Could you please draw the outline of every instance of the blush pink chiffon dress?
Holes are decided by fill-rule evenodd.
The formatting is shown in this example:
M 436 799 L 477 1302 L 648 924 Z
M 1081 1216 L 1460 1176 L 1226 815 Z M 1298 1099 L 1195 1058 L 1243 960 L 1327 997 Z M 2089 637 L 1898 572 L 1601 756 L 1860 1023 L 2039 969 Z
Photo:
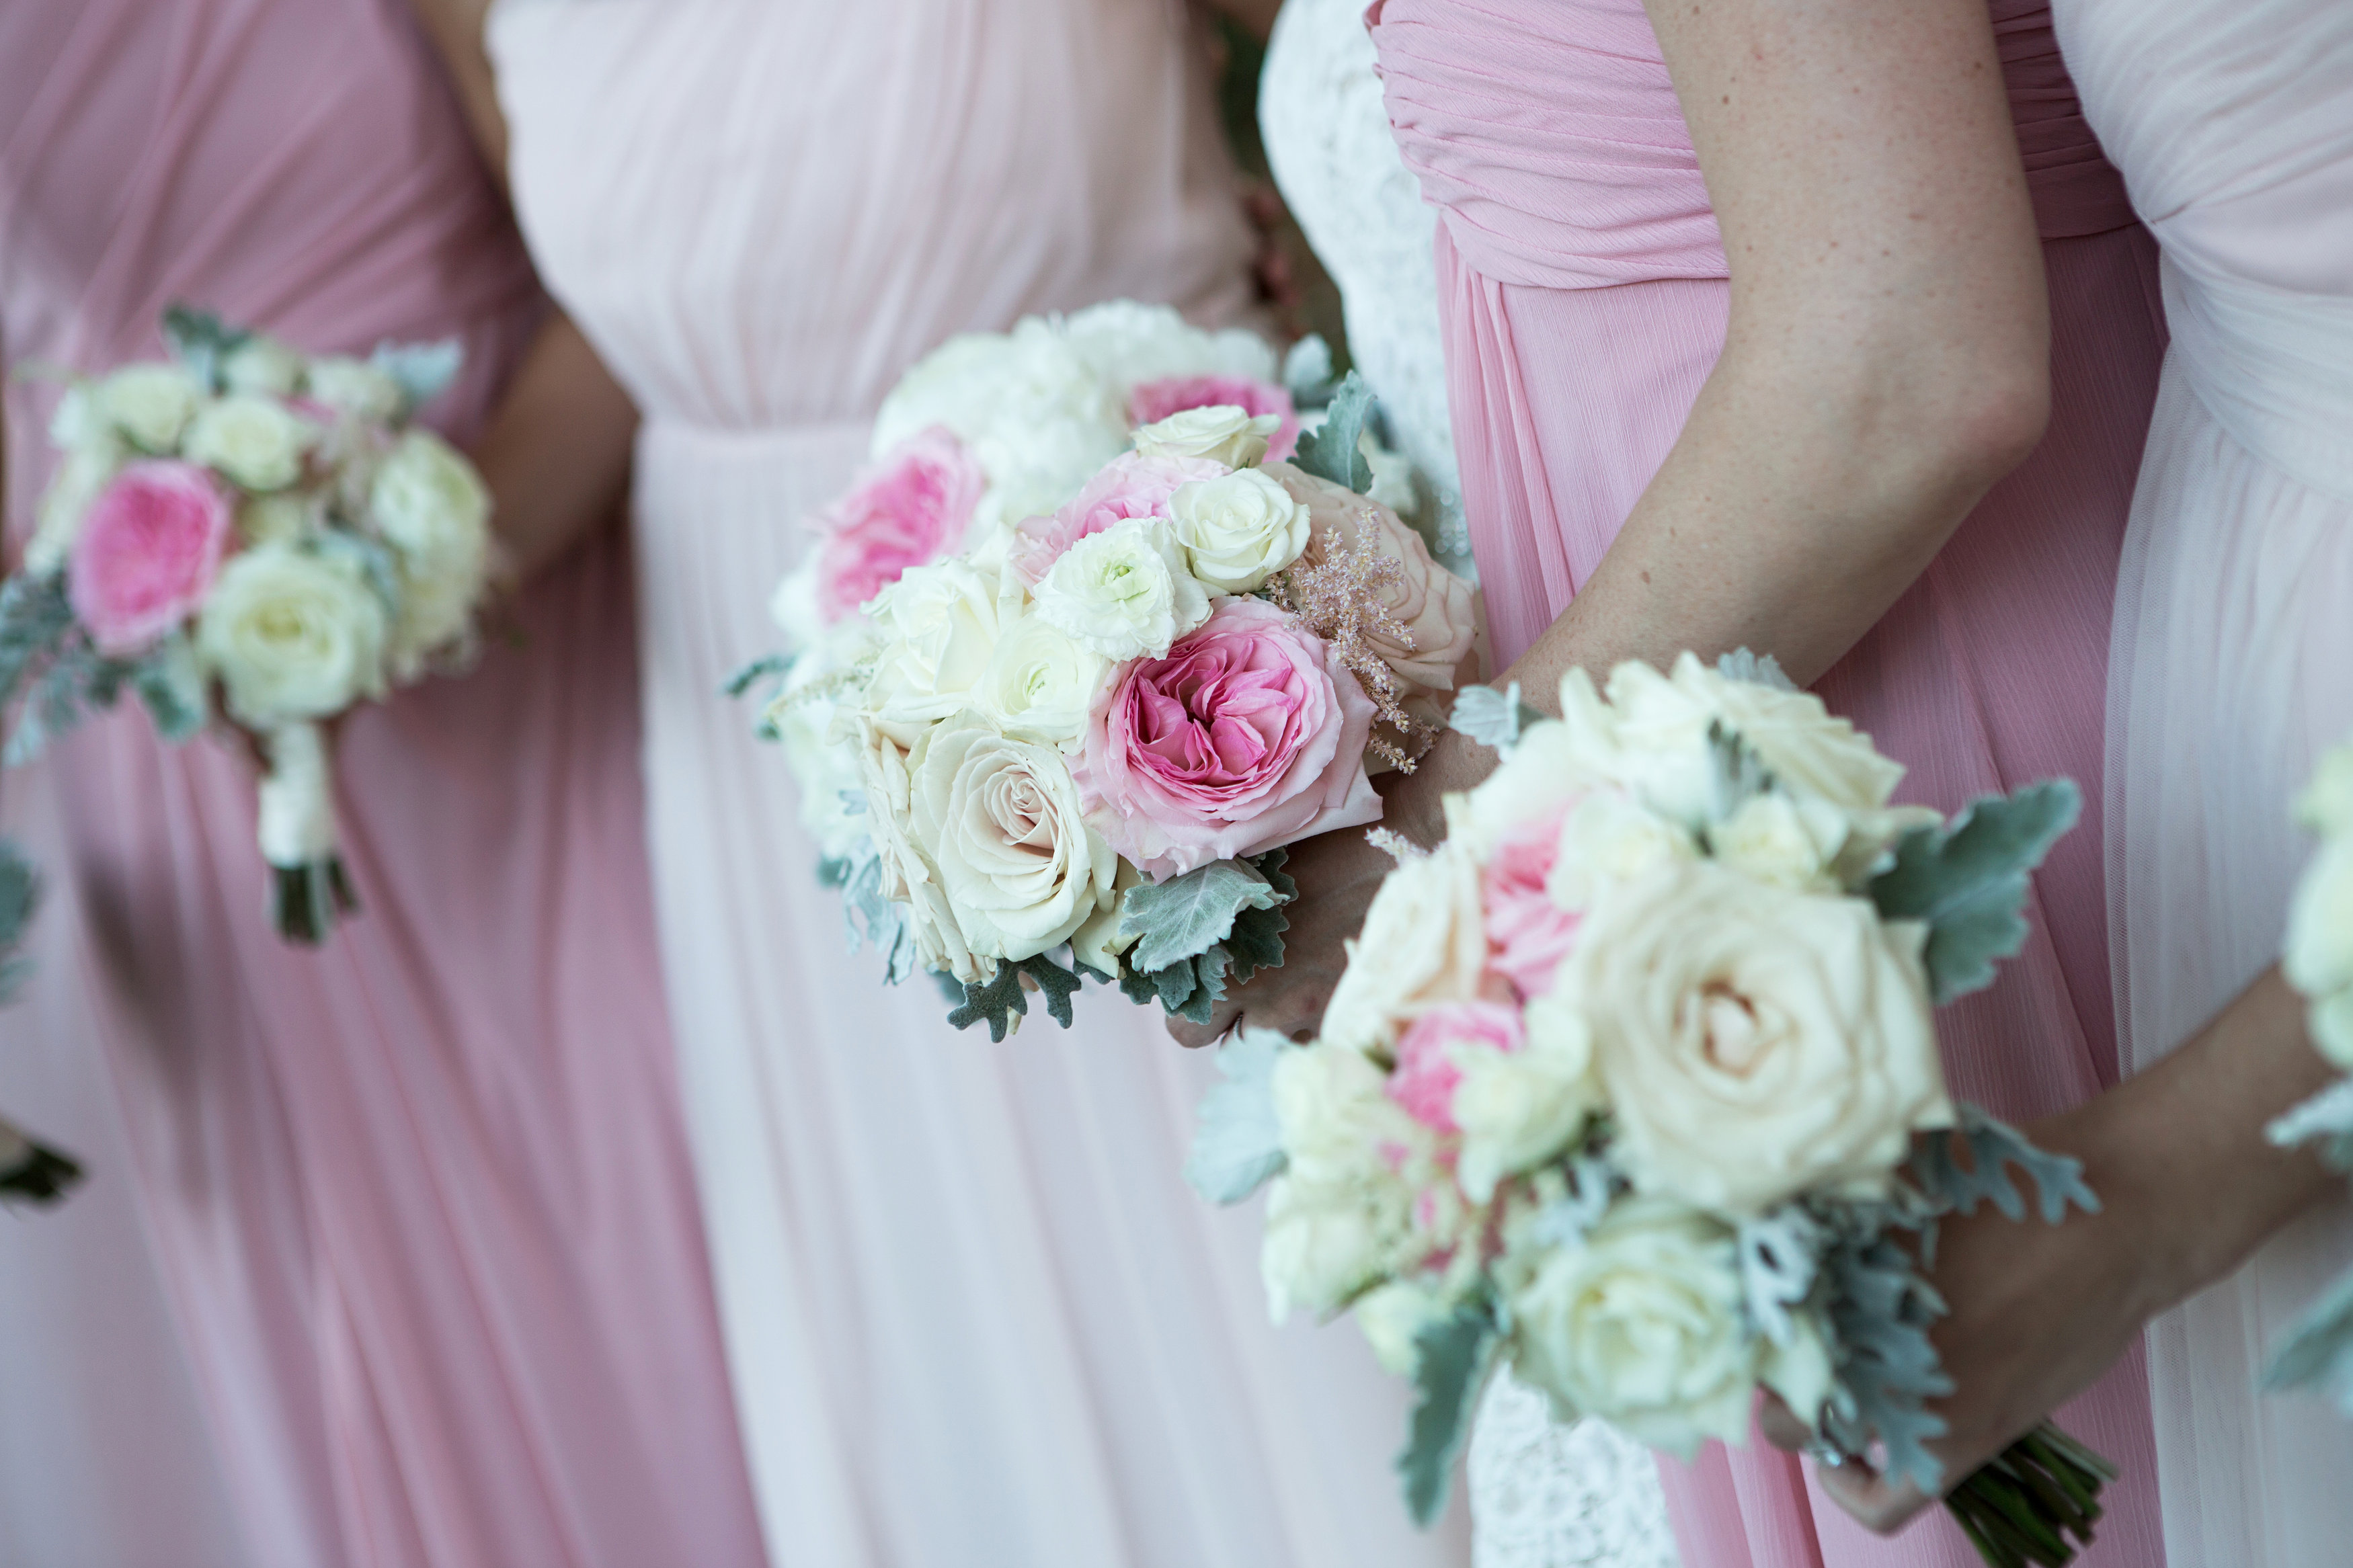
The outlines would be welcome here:
M 1724 343 L 1729 285 L 1720 237 L 1671 79 L 1640 0 L 1504 6 L 1489 0 L 1386 0 L 1369 9 L 1393 130 L 1440 219 L 1436 245 L 1452 411 L 1467 512 L 1500 663 L 1525 651 L 1587 580 L 1675 439 Z M 1993 20 L 2041 230 L 2052 308 L 2053 417 L 2042 446 L 1973 511 L 1926 574 L 1817 689 L 1909 769 L 1902 795 L 1950 811 L 1979 795 L 2063 774 L 2082 784 L 2086 816 L 2034 880 L 2032 938 L 2000 984 L 1940 1016 L 1954 1091 L 2019 1121 L 2073 1106 L 2116 1082 L 2101 849 L 2102 710 L 2118 553 L 2163 347 L 2153 246 L 2080 112 L 2042 3 L 1995 0 Z M 1940 1513 L 1889 1542 L 1871 1537 L 1820 1493 L 1797 1460 L 1753 1440 L 1662 1468 L 1683 1560 L 1710 1568 L 1978 1568 L 1976 1552 Z M 2086 1568 L 2146 1568 L 2163 1563 L 2146 1369 L 2137 1351 L 2057 1417 L 2125 1468 Z
M 57 1214 L 2 1222 L 0 1558 L 44 1568 L 753 1568 L 763 1561 L 721 1351 L 660 990 L 642 841 L 630 572 L 618 538 L 606 538 L 523 595 L 470 678 L 431 679 L 342 727 L 338 811 L 363 911 L 315 952 L 285 945 L 266 921 L 252 775 L 237 747 L 209 738 L 168 749 L 134 706 L 90 723 L 5 786 L 9 818 L 50 879 L 27 994 L 0 1016 L 0 1086 L 35 1125 L 91 1159 L 90 1188 Z M 364 352 L 381 339 L 461 339 L 465 376 L 427 415 L 459 437 L 476 426 L 544 308 L 520 244 L 406 7 L 392 0 L 38 0 L 0 7 L 0 339 L 9 363 L 95 371 L 161 353 L 159 311 L 185 300 L 319 351 Z M 57 387 L 19 379 L 7 384 L 7 519 L 21 534 L 51 466 L 43 435 Z

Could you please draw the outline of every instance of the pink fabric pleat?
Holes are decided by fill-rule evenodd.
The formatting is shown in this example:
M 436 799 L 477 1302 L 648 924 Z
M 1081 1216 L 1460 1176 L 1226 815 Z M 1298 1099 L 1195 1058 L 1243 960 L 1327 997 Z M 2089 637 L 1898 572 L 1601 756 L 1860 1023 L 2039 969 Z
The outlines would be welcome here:
M 16 1073 L 80 1123 L 43 1129 L 99 1154 L 89 1215 L 144 1233 L 81 1233 L 147 1303 L 136 1314 L 51 1320 L 69 1365 L 111 1359 L 71 1341 L 172 1326 L 174 1344 L 122 1341 L 134 1363 L 174 1363 L 159 1407 L 205 1447 L 118 1476 L 53 1461 L 47 1500 L 0 1480 L 0 1554 L 14 1562 L 162 1568 L 223 1561 L 259 1568 L 748 1568 L 763 1561 L 723 1360 L 674 1080 L 642 846 L 631 575 L 622 540 L 603 537 L 522 597 L 470 678 L 433 680 L 349 719 L 339 739 L 339 816 L 364 910 L 316 952 L 286 947 L 266 922 L 251 772 L 237 748 L 210 738 L 166 749 L 135 710 L 95 720 L 8 787 L 10 814 L 56 887 L 26 1001 L 0 1016 L 0 1094 Z M 520 247 L 404 7 L 388 0 L 94 0 L 0 8 L 0 338 L 9 361 L 90 372 L 160 353 L 159 311 L 183 300 L 321 351 L 364 352 L 381 339 L 461 338 L 467 372 L 429 416 L 459 435 L 476 426 L 543 308 Z M 147 1413 L 116 1380 L 51 1375 L 0 1402 L 0 1428 L 67 1406 L 85 1468 L 140 1451 Z M 20 382 L 7 387 L 8 519 L 21 530 L 50 466 L 42 435 L 56 389 Z M 154 1475 L 203 1503 L 190 1541 L 144 1495 Z M 58 1288 L 11 1268 L 11 1296 Z
M 1723 345 L 1729 290 L 1721 243 L 1669 76 L 1638 0 L 1514 8 L 1472 0 L 1386 0 L 1369 12 L 1399 146 L 1441 216 L 1437 247 L 1453 414 L 1465 500 L 1499 659 L 1514 658 L 1539 636 L 1589 575 L 1674 441 Z M 2001 0 L 1993 17 L 2042 232 L 2052 307 L 2053 417 L 2042 446 L 1983 500 L 1920 580 L 1817 688 L 1909 770 L 1900 796 L 1952 811 L 1978 795 L 2063 774 L 2083 786 L 2085 816 L 2035 879 L 2031 942 L 1997 984 L 1939 1015 L 1954 1091 L 2012 1119 L 2032 1119 L 2080 1102 L 2117 1081 L 2101 878 L 2101 714 L 2117 554 L 2164 345 L 2152 246 L 2080 114 L 2040 4 Z M 1930 1517 L 1892 1542 L 1871 1538 L 1820 1496 L 1797 1462 L 1757 1441 L 1662 1469 L 1686 1562 L 1771 1568 L 1972 1568 L 1977 1556 L 1947 1520 Z M 2162 1562 L 2146 1373 L 2137 1350 L 2059 1418 L 2125 1467 L 2091 1568 L 2142 1568 Z

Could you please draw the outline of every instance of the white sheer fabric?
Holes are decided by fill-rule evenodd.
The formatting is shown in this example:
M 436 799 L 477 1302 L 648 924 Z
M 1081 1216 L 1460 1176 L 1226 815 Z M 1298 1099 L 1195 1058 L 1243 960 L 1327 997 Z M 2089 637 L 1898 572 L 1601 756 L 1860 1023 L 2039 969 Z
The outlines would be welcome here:
M 1260 115 L 1270 163 L 1287 203 L 1341 291 L 1352 357 L 1388 415 L 1393 438 L 1432 483 L 1444 511 L 1440 538 L 1450 552 L 1468 555 L 1447 399 L 1431 242 L 1435 222 L 1391 137 L 1360 0 L 1286 0 L 1274 28 L 1262 77 Z M 1559 1425 L 1543 1397 L 1505 1373 L 1497 1377 L 1482 1407 L 1467 1463 L 1476 1568 L 1675 1568 L 1677 1559 L 1654 1459 L 1646 1450 L 1597 1422 Z
M 2353 732 L 2353 8 L 2339 0 L 2058 0 L 2053 16 L 2087 114 L 2164 250 L 2164 289 L 2172 341 L 2126 538 L 2112 655 L 2107 774 L 2111 927 L 2120 1032 L 2131 1068 L 2145 1068 L 2179 1045 L 2277 956 L 2289 893 L 2309 848 L 2287 814 L 2317 752 Z M 2282 1332 L 2353 1250 L 2353 1208 L 2340 1203 L 2275 1239 L 2243 1270 L 2151 1327 L 2149 1347 L 2169 1568 L 2313 1568 L 2345 1563 L 2353 1535 L 2353 1430 L 2317 1399 L 2258 1396 L 2255 1381 Z

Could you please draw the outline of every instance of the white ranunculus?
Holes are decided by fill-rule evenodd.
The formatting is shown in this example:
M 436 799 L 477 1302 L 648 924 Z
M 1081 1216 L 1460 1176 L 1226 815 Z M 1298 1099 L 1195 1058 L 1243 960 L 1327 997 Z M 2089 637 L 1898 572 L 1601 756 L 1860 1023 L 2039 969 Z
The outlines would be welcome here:
M 1033 590 L 1036 613 L 1077 641 L 1113 660 L 1164 656 L 1176 639 L 1201 625 L 1210 614 L 1209 594 L 1187 569 L 1183 550 L 1164 521 L 1148 518 L 1128 518 L 1071 546 Z
M 1588 910 L 1609 888 L 1637 881 L 1671 864 L 1698 859 L 1701 850 L 1689 831 L 1678 822 L 1642 805 L 1616 787 L 1604 787 L 1586 795 L 1563 817 L 1556 859 L 1546 884 L 1551 900 L 1566 910 Z
M 1039 614 L 1028 614 L 1005 627 L 973 695 L 976 707 L 1008 734 L 1070 750 L 1075 748 L 1083 735 L 1092 707 L 1112 667 L 1110 661 L 1090 647 L 1081 645 Z
M 911 568 L 866 606 L 881 635 L 877 670 L 867 698 L 876 715 L 897 724 L 943 720 L 966 708 L 989 667 L 1000 632 L 997 584 L 962 561 L 952 559 Z
M 1192 326 L 1172 307 L 1122 300 L 1102 303 L 1073 313 L 1060 322 L 1060 338 L 1116 389 L 1121 399 L 1139 383 L 1176 377 L 1223 376 L 1273 383 L 1279 379 L 1279 364 L 1272 347 L 1256 334 L 1240 328 L 1211 331 Z
M 1347 946 L 1348 961 L 1322 1020 L 1324 1041 L 1361 1052 L 1393 1047 L 1401 1026 L 1433 1005 L 1476 999 L 1488 952 L 1482 910 L 1480 864 L 1451 838 L 1428 856 L 1404 861 L 1384 879 L 1372 902 L 1361 932 Z
M 2353 986 L 2353 837 L 2328 839 L 2310 860 L 2292 899 L 2283 956 L 2284 973 L 2290 984 L 2309 996 L 2323 996 Z
M 264 731 L 287 723 L 332 716 L 362 698 L 384 695 L 383 656 L 387 629 L 385 609 L 351 559 L 316 554 L 289 544 L 274 543 L 242 551 L 226 563 L 198 616 L 197 650 L 208 672 L 222 680 L 230 716 L 251 728 Z
M 305 454 L 319 441 L 319 430 L 271 398 L 246 395 L 232 395 L 207 403 L 190 419 L 183 443 L 183 453 L 189 460 L 209 467 L 246 491 L 265 492 L 285 489 L 301 479 Z
M 1715 858 L 1732 868 L 1757 879 L 1802 891 L 1834 892 L 1841 887 L 1834 869 L 1850 834 L 1844 812 L 1814 795 L 1796 796 L 1777 791 L 1750 798 L 1729 817 L 1709 828 L 1709 843 Z
M 395 676 L 404 680 L 415 678 L 433 652 L 465 639 L 488 577 L 491 548 L 490 493 L 472 464 L 440 437 L 422 429 L 405 432 L 376 468 L 370 489 L 370 511 L 377 529 L 398 558 L 403 595 L 390 650 Z
M 1504 1264 L 1514 1332 L 1514 1371 L 1551 1397 L 1560 1416 L 1599 1415 L 1642 1442 L 1689 1457 L 1709 1436 L 1737 1444 L 1746 1436 L 1761 1350 L 1746 1325 L 1736 1237 L 1726 1226 L 1677 1204 L 1636 1198 L 1621 1200 L 1578 1246 L 1544 1246 L 1523 1271 Z
M 1035 956 L 1065 942 L 1113 896 L 1118 857 L 1084 821 L 1077 789 L 1059 751 L 1006 736 L 976 717 L 936 726 L 910 752 L 911 828 L 935 867 L 966 943 L 976 955 L 1010 962 Z
M 1250 593 L 1297 559 L 1308 542 L 1310 514 L 1284 488 L 1262 473 L 1244 468 L 1215 479 L 1188 481 L 1176 489 L 1169 502 L 1173 529 L 1193 576 L 1211 589 L 1229 595 Z
M 1791 892 L 1704 861 L 1672 864 L 1637 883 L 1608 891 L 1588 914 L 1563 974 L 1564 992 L 1591 1024 L 1597 1069 L 1616 1116 L 1619 1155 L 1638 1188 L 1730 1215 L 1755 1215 L 1805 1191 L 1877 1196 L 1907 1152 L 1914 1131 L 1951 1124 L 1922 952 L 1926 928 L 1913 922 L 1884 922 L 1864 899 Z
M 249 336 L 226 357 L 221 365 L 221 377 L 228 392 L 283 397 L 293 395 L 301 384 L 305 368 L 305 357 L 282 342 L 259 334 Z
M 902 903 L 920 963 L 925 968 L 969 984 L 987 980 L 995 971 L 995 962 L 975 955 L 964 940 L 937 871 L 913 836 L 910 752 L 890 727 L 869 720 L 860 723 L 859 759 L 867 805 L 867 825 L 881 865 L 881 894 Z
M 326 860 L 336 849 L 337 831 L 328 754 L 323 732 L 316 723 L 298 722 L 279 726 L 264 737 L 269 768 L 259 789 L 258 840 L 267 864 L 290 869 Z
M 365 360 L 346 356 L 324 356 L 310 363 L 305 386 L 310 397 L 346 416 L 370 424 L 387 424 L 400 415 L 406 397 L 397 379 Z
M 96 383 L 91 395 L 95 405 L 109 424 L 141 450 L 154 455 L 172 455 L 203 399 L 197 384 L 186 372 L 174 364 L 146 363 L 125 366 Z
M 1184 410 L 1133 432 L 1134 449 L 1142 456 L 1210 459 L 1235 470 L 1252 468 L 1265 458 L 1271 439 L 1282 425 L 1281 416 L 1271 414 L 1253 416 L 1241 407 L 1228 405 L 1209 405 Z
M 1525 1045 L 1514 1053 L 1467 1043 L 1456 1045 L 1450 1054 L 1461 1075 L 1451 1106 L 1462 1137 L 1458 1173 L 1465 1194 L 1472 1203 L 1488 1203 L 1499 1183 L 1556 1156 L 1578 1136 L 1590 1114 L 1603 1105 L 1599 1087 L 1593 1071 L 1590 1031 L 1576 1010 L 1548 996 L 1529 1003 L 1525 1016 Z

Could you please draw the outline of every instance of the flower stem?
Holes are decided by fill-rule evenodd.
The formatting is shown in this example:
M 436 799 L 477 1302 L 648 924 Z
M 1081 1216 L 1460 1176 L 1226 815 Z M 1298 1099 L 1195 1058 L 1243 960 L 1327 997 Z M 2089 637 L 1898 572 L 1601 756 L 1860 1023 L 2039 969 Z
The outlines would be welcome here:
M 2098 1499 L 2103 1486 L 2120 1473 L 2112 1463 L 2046 1422 L 1961 1482 L 1946 1500 L 1949 1510 L 1989 1568 L 2063 1568 L 2094 1540 L 2094 1527 L 2104 1512 Z

